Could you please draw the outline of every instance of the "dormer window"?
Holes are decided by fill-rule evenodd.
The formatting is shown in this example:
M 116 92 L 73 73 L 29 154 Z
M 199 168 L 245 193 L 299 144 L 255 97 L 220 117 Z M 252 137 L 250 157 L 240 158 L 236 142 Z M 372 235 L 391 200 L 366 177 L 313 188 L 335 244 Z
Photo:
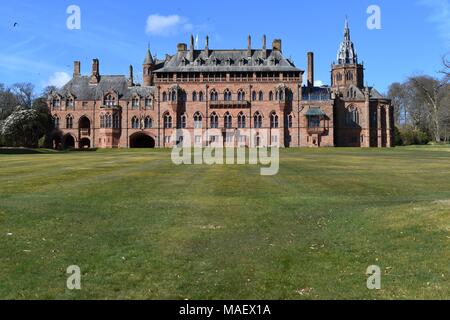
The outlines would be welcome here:
M 71 109 L 75 107 L 74 100 L 72 97 L 70 97 L 66 99 L 66 108 Z
M 264 60 L 260 58 L 259 58 L 257 59 L 256 60 L 256 64 L 260 65 L 264 64 Z
M 182 61 L 185 66 L 189 65 L 190 63 L 190 62 L 185 56 Z
M 221 64 L 221 60 L 217 58 L 214 58 L 213 60 L 213 64 L 216 65 L 220 65 Z
M 234 64 L 234 60 L 230 58 L 229 57 L 226 61 L 227 65 L 230 66 Z
M 205 64 L 205 60 L 204 60 L 201 58 L 197 59 L 196 62 L 197 66 L 201 66 Z
M 60 99 L 56 97 L 54 99 L 53 97 L 52 104 L 53 108 L 59 108 L 60 106 Z
M 104 105 L 108 107 L 112 107 L 116 105 L 116 101 L 115 97 L 111 94 L 108 94 L 105 98 L 104 103 Z
M 279 60 L 275 58 L 272 58 L 270 61 L 272 65 L 278 65 L 279 64 Z
M 247 65 L 248 64 L 248 60 L 244 58 L 243 58 L 239 60 L 239 64 L 242 66 Z
M 146 99 L 145 97 L 145 108 L 151 108 L 152 106 L 152 101 L 151 97 L 147 97 Z

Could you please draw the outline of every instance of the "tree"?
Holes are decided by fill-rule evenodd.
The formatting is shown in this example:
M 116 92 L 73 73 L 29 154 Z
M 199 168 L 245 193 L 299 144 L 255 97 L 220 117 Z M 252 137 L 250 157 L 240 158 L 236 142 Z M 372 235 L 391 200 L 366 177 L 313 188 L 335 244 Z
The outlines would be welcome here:
M 415 91 L 415 98 L 422 106 L 422 110 L 429 124 L 429 130 L 436 142 L 442 142 L 442 126 L 448 112 L 449 107 L 446 103 L 450 88 L 447 81 L 442 81 L 429 76 L 416 76 L 409 79 L 410 84 Z
M 4 84 L 0 84 L 0 121 L 6 119 L 14 110 L 14 109 L 18 104 L 18 102 L 15 96 L 8 87 L 7 89 Z
M 33 109 L 26 109 L 22 107 L 18 107 L 4 122 L 1 129 L 1 134 L 6 145 L 12 147 L 37 147 L 39 139 L 47 132 L 46 124 L 39 112 Z
M 11 88 L 11 89 L 13 93 L 16 97 L 18 104 L 23 107 L 26 108 L 31 109 L 34 98 L 34 85 L 30 83 L 15 83 Z

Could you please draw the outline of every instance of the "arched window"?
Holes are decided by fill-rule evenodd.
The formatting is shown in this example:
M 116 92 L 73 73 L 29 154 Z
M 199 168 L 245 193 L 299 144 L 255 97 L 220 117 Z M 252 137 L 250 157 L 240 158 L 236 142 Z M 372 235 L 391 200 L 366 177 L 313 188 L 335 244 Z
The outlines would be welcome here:
M 115 97 L 112 94 L 108 94 L 105 98 L 104 105 L 108 107 L 112 107 L 116 105 L 115 101 Z
M 203 118 L 201 114 L 199 113 L 201 112 L 196 112 L 194 115 L 194 128 L 197 129 L 201 129 L 203 126 Z
M 132 127 L 132 129 L 140 129 L 140 121 L 138 117 L 134 116 L 131 121 Z
M 360 122 L 358 109 L 354 107 L 350 107 L 348 110 L 346 117 L 346 125 L 350 127 L 358 126 Z
M 264 99 L 264 94 L 261 90 L 259 93 L 259 101 L 263 101 Z
M 252 94 L 252 101 L 256 101 L 257 99 L 257 95 L 256 91 L 253 91 Z
M 201 102 L 205 101 L 204 100 L 204 96 L 203 92 L 199 92 L 198 96 L 198 100 Z
M 278 90 L 276 94 L 276 100 L 283 101 L 285 100 L 285 95 L 283 90 Z
M 224 125 L 225 129 L 231 129 L 232 127 L 232 117 L 230 113 L 228 112 L 226 112 L 224 116 Z
M 224 101 L 231 101 L 232 99 L 232 95 L 231 93 L 227 88 L 224 93 Z
M 192 94 L 192 101 L 195 102 L 197 101 L 197 92 L 194 91 Z
M 270 122 L 271 128 L 278 128 L 279 126 L 279 119 L 278 115 L 274 112 L 272 112 L 270 116 Z
M 215 112 L 211 114 L 210 119 L 210 127 L 213 129 L 218 129 L 219 127 L 219 118 L 218 116 Z
M 213 101 L 218 101 L 218 95 L 216 91 L 214 90 L 212 90 L 210 94 L 210 100 Z
M 258 112 L 256 112 L 254 116 L 254 128 L 256 128 L 257 129 L 262 128 L 262 115 Z
M 100 117 L 100 128 L 106 128 L 106 119 L 104 114 L 101 114 Z
M 121 125 L 120 122 L 120 114 L 117 112 L 116 112 L 113 117 L 113 128 L 116 129 L 120 129 Z
M 177 94 L 176 90 L 172 90 L 171 92 L 170 99 L 172 101 L 177 101 Z
M 187 116 L 188 115 L 184 114 L 182 116 L 181 114 L 180 121 L 180 128 L 182 129 L 186 129 L 187 125 Z
M 238 93 L 238 101 L 244 101 L 245 99 L 245 92 L 243 90 L 239 90 Z
M 146 97 L 145 100 L 145 108 L 151 108 L 152 106 L 152 101 L 151 97 Z
M 54 99 L 53 97 L 52 104 L 53 108 L 55 108 L 55 109 L 60 107 L 60 99 L 56 97 Z
M 105 124 L 107 125 L 104 127 L 109 129 L 112 128 L 112 115 L 108 113 L 107 115 L 106 113 L 105 120 Z
M 164 115 L 164 128 L 167 129 L 171 129 L 172 127 L 172 117 L 168 113 Z
M 54 126 L 55 129 L 59 129 L 60 127 L 60 119 L 59 117 L 55 115 L 53 118 L 53 122 Z
M 75 105 L 74 103 L 74 99 L 71 97 L 70 97 L 66 99 L 66 108 L 69 109 L 74 109 Z
M 153 124 L 152 118 L 149 116 L 147 116 L 144 121 L 144 127 L 145 129 L 149 129 L 152 128 Z
M 165 92 L 163 92 L 162 97 L 163 102 L 167 102 L 167 93 Z
M 289 114 L 287 118 L 287 127 L 289 128 L 293 128 L 293 115 L 291 114 Z
M 246 117 L 243 112 L 240 112 L 238 116 L 238 128 L 244 129 L 245 127 L 246 129 Z
M 71 115 L 67 115 L 66 120 L 66 128 L 69 129 L 73 129 L 73 116 Z
M 269 94 L 269 101 L 273 101 L 274 100 L 274 96 L 272 91 L 270 91 Z
M 139 98 L 137 97 L 133 97 L 132 100 L 132 108 L 139 108 Z

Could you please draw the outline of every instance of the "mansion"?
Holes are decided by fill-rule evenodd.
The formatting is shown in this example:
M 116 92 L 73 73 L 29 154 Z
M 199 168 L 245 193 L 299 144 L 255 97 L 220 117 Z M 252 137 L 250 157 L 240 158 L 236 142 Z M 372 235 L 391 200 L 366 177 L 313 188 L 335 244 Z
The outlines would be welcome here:
M 81 75 L 81 62 L 75 61 L 73 77 L 65 86 L 49 95 L 48 102 L 54 120 L 53 147 L 59 148 L 170 148 L 179 143 L 181 129 L 194 133 L 200 130 L 214 129 L 225 137 L 234 137 L 238 141 L 240 131 L 247 130 L 270 132 L 277 130 L 276 141 L 269 141 L 272 146 L 275 142 L 282 147 L 393 147 L 394 130 L 393 111 L 390 100 L 386 99 L 374 88 L 364 85 L 364 65 L 360 63 L 350 36 L 350 29 L 346 21 L 343 40 L 340 45 L 336 61 L 332 64 L 331 85 L 318 87 L 314 85 L 314 53 L 307 53 L 307 83 L 303 84 L 304 71 L 298 68 L 283 55 L 282 40 L 275 40 L 269 48 L 264 35 L 261 48 L 254 49 L 249 35 L 247 48 L 242 50 L 211 50 L 207 36 L 205 48 L 201 50 L 195 49 L 192 35 L 189 44 L 178 44 L 176 53 L 161 59 L 154 57 L 148 49 L 143 65 L 143 80 L 141 84 L 135 83 L 132 65 L 127 76 L 101 75 L 99 60 L 93 59 L 91 75 Z M 259 141 L 244 141 L 247 146 L 259 145 Z M 206 147 L 212 141 L 195 141 Z

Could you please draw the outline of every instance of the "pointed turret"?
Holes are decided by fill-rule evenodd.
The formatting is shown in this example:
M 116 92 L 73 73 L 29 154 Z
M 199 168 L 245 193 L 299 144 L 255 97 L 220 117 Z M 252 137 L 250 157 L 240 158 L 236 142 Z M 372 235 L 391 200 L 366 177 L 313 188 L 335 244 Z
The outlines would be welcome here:
M 353 42 L 351 41 L 349 23 L 347 17 L 345 21 L 344 32 L 344 38 L 340 46 L 337 57 L 337 63 L 340 64 L 357 64 L 358 62 L 356 51 L 355 51 Z
M 151 53 L 150 48 L 148 48 L 145 59 L 143 65 L 143 85 L 146 86 L 152 86 L 153 84 L 153 73 L 155 66 L 155 61 Z

